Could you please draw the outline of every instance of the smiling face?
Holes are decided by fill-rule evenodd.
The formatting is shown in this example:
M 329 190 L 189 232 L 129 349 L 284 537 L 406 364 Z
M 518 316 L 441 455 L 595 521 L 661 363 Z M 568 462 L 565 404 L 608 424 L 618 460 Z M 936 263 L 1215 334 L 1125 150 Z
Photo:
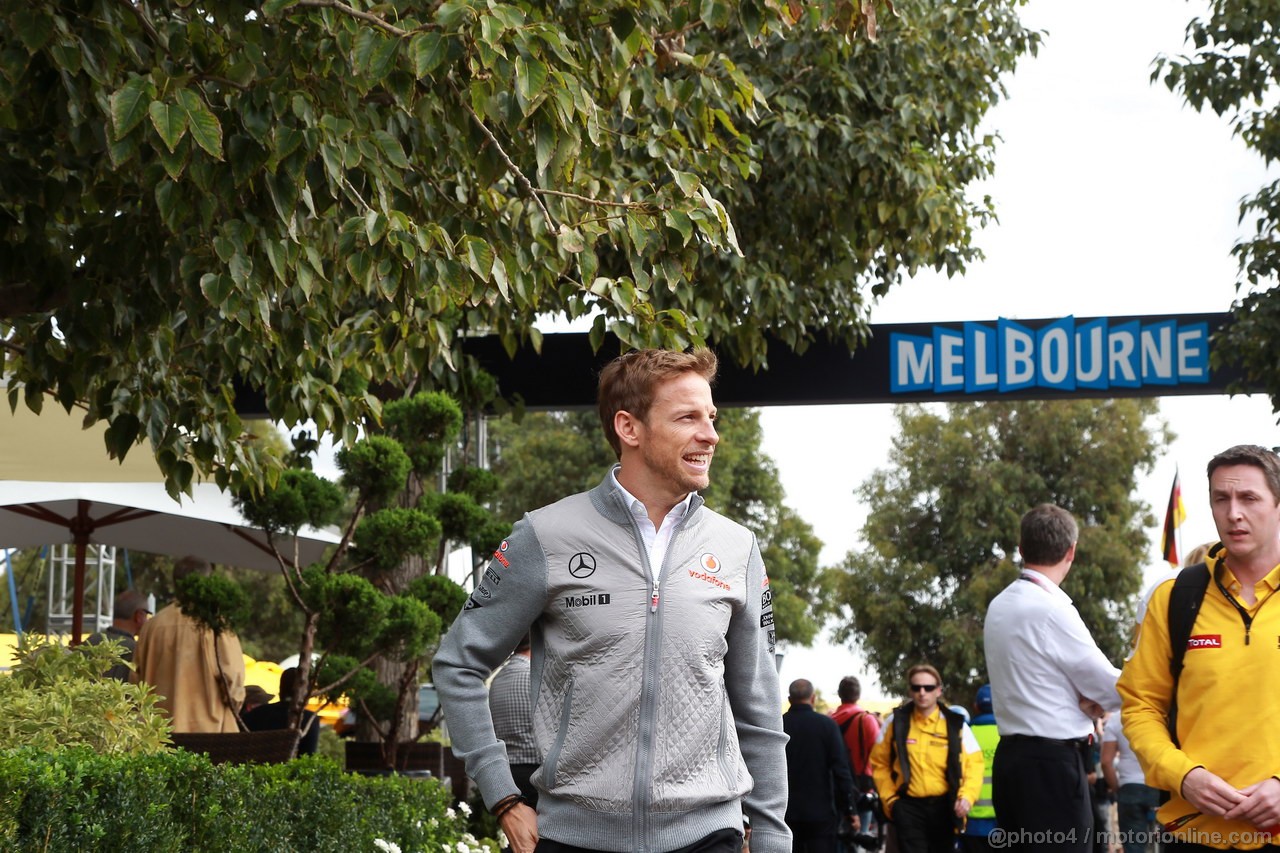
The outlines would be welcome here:
M 1215 469 L 1210 479 L 1210 500 L 1217 532 L 1228 553 L 1228 565 L 1235 569 L 1268 571 L 1280 562 L 1280 503 L 1270 490 L 1264 472 L 1255 465 L 1223 465 Z
M 718 438 L 714 425 L 716 414 L 709 383 L 698 373 L 684 372 L 657 385 L 647 416 L 642 420 L 622 410 L 615 417 L 615 429 L 622 443 L 620 483 L 654 512 L 661 507 L 663 515 L 690 492 L 706 488 L 709 484 L 709 470 Z

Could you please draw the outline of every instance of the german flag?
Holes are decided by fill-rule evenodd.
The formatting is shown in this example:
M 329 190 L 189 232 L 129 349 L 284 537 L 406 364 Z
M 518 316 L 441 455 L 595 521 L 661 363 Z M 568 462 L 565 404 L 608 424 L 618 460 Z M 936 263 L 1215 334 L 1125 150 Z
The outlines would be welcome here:
M 1174 567 L 1179 566 L 1179 558 L 1176 531 L 1186 518 L 1185 508 L 1182 499 L 1178 472 L 1175 469 L 1175 476 L 1173 482 L 1165 519 L 1161 542 L 1162 557 Z

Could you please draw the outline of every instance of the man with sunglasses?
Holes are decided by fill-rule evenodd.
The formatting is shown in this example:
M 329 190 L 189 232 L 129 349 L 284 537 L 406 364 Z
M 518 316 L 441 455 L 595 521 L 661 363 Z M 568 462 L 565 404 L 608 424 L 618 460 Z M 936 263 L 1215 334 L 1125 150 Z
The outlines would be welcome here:
M 1024 565 L 1020 577 L 992 600 L 984 624 L 985 655 L 1001 739 L 994 755 L 992 789 L 998 827 L 990 840 L 1011 851 L 1092 851 L 1094 823 L 1086 767 L 1095 718 L 1119 709 L 1120 701 L 1115 685 L 1119 673 L 1097 646 L 1068 595 L 1060 589 L 1075 559 L 1078 527 L 1069 511 L 1044 503 L 1027 512 L 1021 520 L 1019 551 Z
M 1182 581 L 1167 580 L 1153 592 L 1133 653 L 1120 680 L 1124 730 L 1151 786 L 1170 791 L 1169 799 L 1157 816 L 1172 836 L 1162 847 L 1170 853 L 1215 850 L 1280 850 L 1280 739 L 1274 724 L 1280 709 L 1280 602 L 1270 603 L 1280 583 L 1280 457 L 1270 449 L 1244 444 L 1219 453 L 1208 463 L 1209 494 L 1214 522 L 1221 541 L 1209 548 L 1203 565 L 1185 568 Z M 1203 584 L 1188 632 L 1183 634 L 1183 667 L 1176 680 L 1171 669 L 1171 601 L 1175 586 L 1198 575 Z M 1175 718 L 1176 738 L 1169 733 L 1169 717 Z

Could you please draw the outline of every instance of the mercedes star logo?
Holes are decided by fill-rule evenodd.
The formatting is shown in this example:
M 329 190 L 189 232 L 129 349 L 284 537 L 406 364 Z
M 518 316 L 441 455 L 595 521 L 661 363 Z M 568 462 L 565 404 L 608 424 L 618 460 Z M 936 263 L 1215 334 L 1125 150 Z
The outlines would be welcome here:
M 579 552 L 572 557 L 569 562 L 569 571 L 572 576 L 579 579 L 588 577 L 592 575 L 596 569 L 596 563 L 595 559 L 591 554 L 584 552 Z

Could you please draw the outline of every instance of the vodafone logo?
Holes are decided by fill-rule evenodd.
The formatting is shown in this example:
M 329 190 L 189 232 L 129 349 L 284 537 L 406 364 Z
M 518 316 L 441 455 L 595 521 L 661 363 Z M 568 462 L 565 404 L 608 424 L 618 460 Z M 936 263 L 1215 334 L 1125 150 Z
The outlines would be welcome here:
M 1221 635 L 1194 635 L 1188 638 L 1186 647 L 1188 650 L 1199 649 L 1218 649 L 1222 648 L 1222 644 Z
M 700 563 L 704 570 L 713 574 L 720 572 L 721 564 L 717 557 L 711 553 L 703 553 L 700 558 Z

